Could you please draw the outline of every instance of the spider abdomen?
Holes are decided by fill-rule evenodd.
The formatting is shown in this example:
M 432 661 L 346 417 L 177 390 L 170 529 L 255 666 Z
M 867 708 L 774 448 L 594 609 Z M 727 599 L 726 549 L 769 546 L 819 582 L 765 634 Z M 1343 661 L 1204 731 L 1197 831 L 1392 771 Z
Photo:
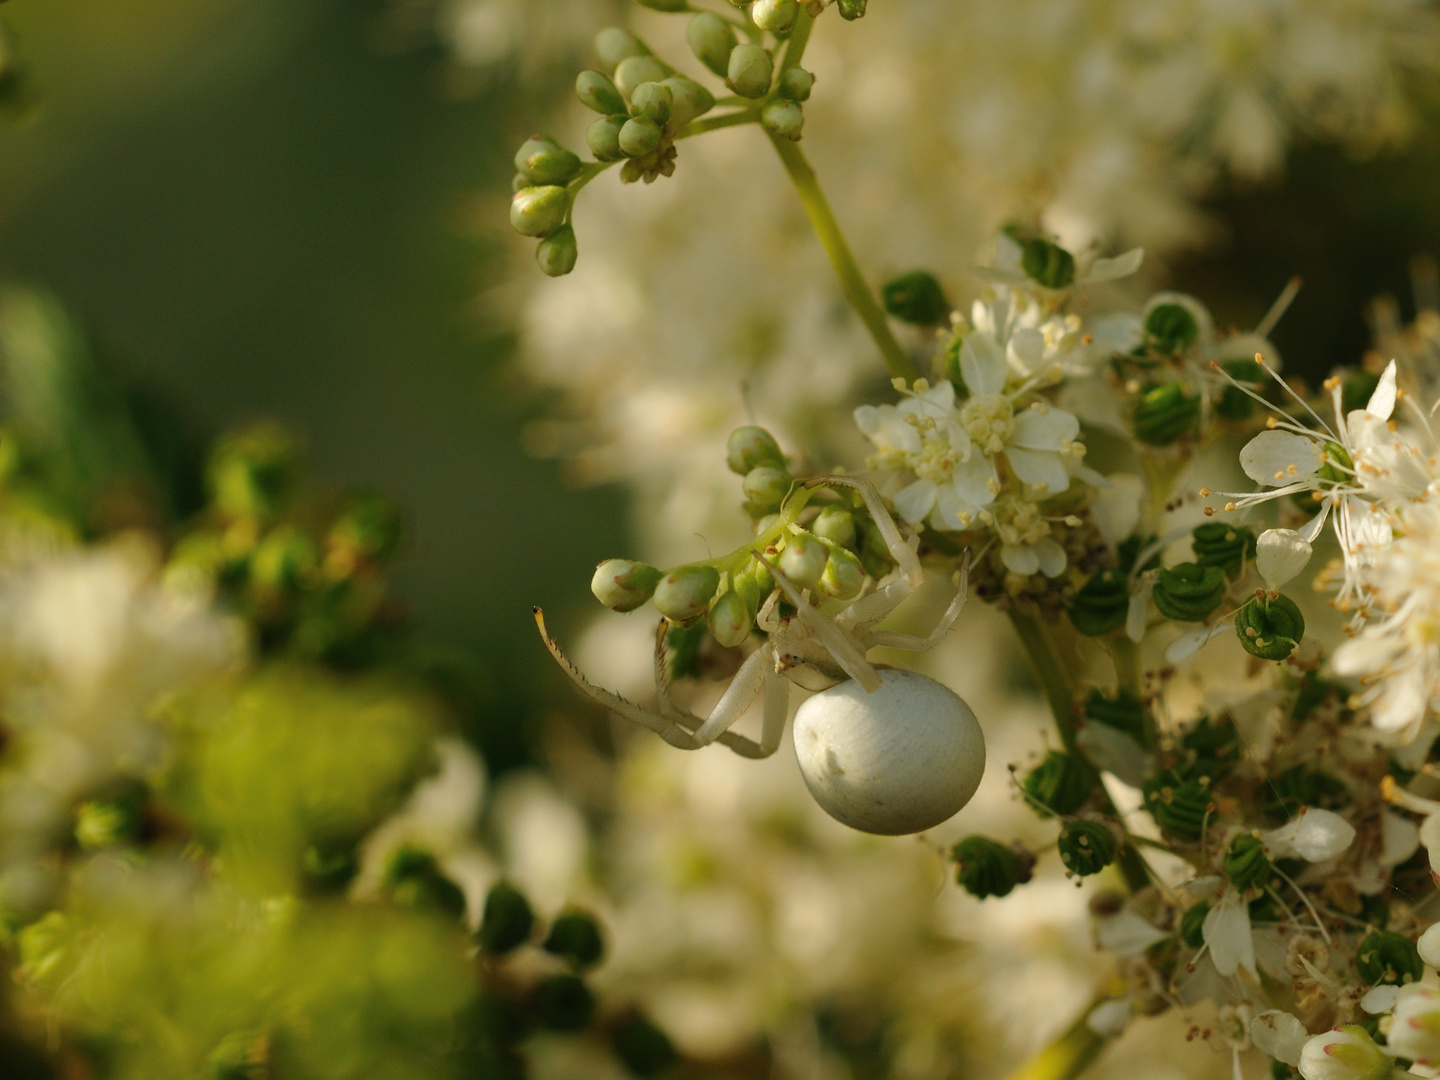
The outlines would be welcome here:
M 872 834 L 897 835 L 919 832 L 939 824 L 958 812 L 975 793 L 985 766 L 984 736 L 972 711 L 958 695 L 933 679 L 908 670 L 886 669 L 879 672 L 883 684 L 871 694 L 851 679 L 811 697 L 796 712 L 793 737 L 801 771 L 812 795 L 828 814 L 852 828 Z

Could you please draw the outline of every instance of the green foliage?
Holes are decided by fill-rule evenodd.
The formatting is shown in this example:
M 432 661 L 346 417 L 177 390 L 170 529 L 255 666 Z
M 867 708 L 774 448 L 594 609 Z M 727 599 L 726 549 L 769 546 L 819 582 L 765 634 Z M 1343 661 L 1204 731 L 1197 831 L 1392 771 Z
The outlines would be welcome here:
M 1087 802 L 1095 789 L 1095 776 L 1088 766 L 1072 755 L 1053 749 L 1039 765 L 1026 776 L 1022 783 L 1022 790 L 1033 808 L 1043 816 L 1072 814 Z
M 579 912 L 569 912 L 558 916 L 552 924 L 543 944 L 545 950 L 566 960 L 577 969 L 582 970 L 595 966 L 602 960 L 605 950 L 604 942 L 599 925 L 593 917 Z
M 1196 779 L 1180 779 L 1172 773 L 1158 775 L 1144 787 L 1144 803 L 1161 829 L 1178 840 L 1192 843 L 1200 840 L 1207 819 L 1214 811 L 1214 804 L 1207 786 Z
M 1198 949 L 1204 944 L 1203 933 L 1203 924 L 1211 909 L 1211 905 L 1201 899 L 1185 910 L 1180 920 L 1179 935 L 1183 943 L 1189 947 Z
M 1129 735 L 1144 746 L 1146 740 L 1145 729 L 1145 705 L 1125 688 L 1119 688 L 1113 696 L 1095 688 L 1088 693 L 1082 704 L 1083 714 L 1087 722 L 1103 724 Z
M 1241 834 L 1233 839 L 1223 858 L 1223 870 L 1234 886 L 1242 891 L 1262 888 L 1269 879 L 1271 871 L 1270 861 L 1265 852 L 1263 843 L 1257 835 Z
M 1144 444 L 1159 447 L 1168 446 L 1197 433 L 1201 413 L 1199 397 L 1190 393 L 1179 382 L 1168 382 L 1142 391 L 1133 410 L 1131 418 L 1135 437 Z
M 1272 597 L 1262 593 L 1251 598 L 1237 614 L 1235 622 L 1236 634 L 1243 648 L 1252 655 L 1269 661 L 1281 661 L 1287 658 L 1304 636 L 1305 624 L 1303 615 L 1294 602 L 1282 594 Z
M 489 955 L 503 955 L 513 951 L 529 939 L 535 923 L 534 915 L 527 899 L 521 892 L 507 882 L 501 881 L 494 885 L 487 894 L 478 935 L 482 950 Z
M 1155 306 L 1146 317 L 1144 325 L 1145 341 L 1148 348 L 1162 354 L 1179 354 L 1195 343 L 1199 334 L 1199 325 L 1194 316 L 1185 306 L 1177 303 L 1163 303 Z
M 1356 971 L 1365 982 L 1372 985 L 1387 984 L 1397 985 L 1420 980 L 1424 974 L 1424 964 L 1413 941 L 1403 935 L 1389 931 L 1380 930 L 1371 933 L 1362 940 L 1356 951 Z
M 1154 585 L 1153 598 L 1157 609 L 1168 618 L 1180 621 L 1201 622 L 1218 608 L 1223 599 L 1226 586 L 1226 576 L 1224 570 L 1215 565 L 1202 566 L 1195 563 L 1183 563 L 1161 570 Z
M 1030 880 L 1033 859 L 1015 848 L 983 836 L 973 835 L 963 839 L 952 848 L 951 856 L 957 865 L 957 883 L 977 899 L 1006 896 L 1018 885 Z
M 1115 838 L 1105 826 L 1093 821 L 1079 820 L 1066 823 L 1058 838 L 1058 849 L 1062 862 L 1070 872 L 1082 877 L 1097 874 L 1113 861 L 1116 848 Z
M 1118 629 L 1125 624 L 1130 602 L 1128 582 L 1124 576 L 1112 570 L 1104 570 L 1094 575 L 1076 594 L 1067 610 L 1067 614 L 1078 632 L 1086 636 L 1098 637 Z
M 1216 566 L 1222 569 L 1229 578 L 1234 579 L 1240 575 L 1247 560 L 1253 560 L 1256 549 L 1256 536 L 1253 530 L 1243 526 L 1232 526 L 1218 522 L 1206 522 L 1196 527 L 1192 533 L 1192 546 L 1195 564 L 1202 567 Z
M 616 1055 L 629 1071 L 638 1077 L 649 1078 L 661 1074 L 677 1061 L 678 1056 L 668 1036 L 652 1022 L 641 1014 L 629 1014 L 616 1024 L 611 1033 L 611 1043 Z
M 922 326 L 938 325 L 948 318 L 951 307 L 937 278 L 930 271 L 916 270 L 890 280 L 882 288 L 882 303 L 887 313 L 903 321 Z

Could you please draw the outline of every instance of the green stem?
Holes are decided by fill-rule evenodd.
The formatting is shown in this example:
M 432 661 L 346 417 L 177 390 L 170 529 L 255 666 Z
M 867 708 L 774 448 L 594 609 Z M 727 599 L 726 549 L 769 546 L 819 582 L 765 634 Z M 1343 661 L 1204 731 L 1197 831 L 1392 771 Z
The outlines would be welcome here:
M 884 313 L 875 300 L 835 219 L 811 166 L 795 142 L 770 134 L 770 139 L 793 183 L 814 229 L 834 268 L 846 297 L 870 334 L 892 376 L 912 383 L 920 375 L 891 332 Z
M 731 127 L 758 122 L 760 118 L 759 109 L 751 108 L 692 121 L 681 128 L 676 133 L 676 141 Z
M 1087 1020 L 1090 1011 L 1088 1008 L 1075 1023 L 1054 1041 L 1011 1075 L 1010 1080 L 1074 1080 L 1093 1062 L 1108 1041 L 1089 1027 Z
M 804 54 L 815 20 L 807 13 L 802 10 L 787 40 L 785 55 L 778 73 L 782 74 L 787 70 L 799 66 Z

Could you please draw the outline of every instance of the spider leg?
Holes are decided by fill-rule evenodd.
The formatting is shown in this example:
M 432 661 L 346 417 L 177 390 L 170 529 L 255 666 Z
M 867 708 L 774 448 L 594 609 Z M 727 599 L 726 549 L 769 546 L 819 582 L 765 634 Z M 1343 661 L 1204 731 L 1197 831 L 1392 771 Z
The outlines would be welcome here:
M 949 632 L 968 599 L 968 573 L 971 555 L 967 551 L 962 565 L 956 594 L 937 624 L 930 634 L 923 638 L 913 635 L 889 631 L 871 631 L 865 639 L 869 646 L 886 646 L 916 652 L 924 652 L 938 645 Z
M 744 660 L 720 699 L 693 736 L 697 744 L 704 745 L 714 741 L 738 719 L 761 693 L 768 671 L 773 669 L 774 651 L 768 642 Z
M 834 621 L 816 610 L 781 570 L 772 562 L 757 555 L 766 565 L 787 601 L 796 608 L 797 614 L 807 628 L 821 643 L 844 672 L 869 692 L 879 689 L 881 682 L 878 673 L 865 657 L 863 649 L 848 637 Z
M 898 565 L 903 579 L 907 579 L 912 590 L 920 585 L 923 579 L 923 572 L 916 552 L 904 539 L 874 486 L 867 481 L 848 476 L 823 476 L 807 481 L 807 486 L 824 486 L 849 488 L 860 494 L 887 547 L 888 552 Z
M 667 650 L 665 646 L 667 622 L 662 619 L 657 627 L 654 671 L 658 701 L 662 714 L 692 733 L 702 726 L 705 720 L 675 704 L 669 693 L 670 685 Z M 765 740 L 768 736 L 768 728 L 759 743 L 729 730 L 722 731 L 716 740 L 740 756 L 755 759 L 767 757 L 778 747 L 779 733 L 775 734 L 775 746 L 768 746 Z M 773 651 L 766 645 L 756 652 L 769 652 L 769 668 L 773 668 Z M 771 689 L 767 681 L 765 687 L 767 695 Z M 766 705 L 768 710 L 770 700 L 767 696 Z
M 769 756 L 777 750 L 782 739 L 788 713 L 789 681 L 783 674 L 774 670 L 773 665 L 765 673 L 762 729 L 760 745 L 761 756 Z

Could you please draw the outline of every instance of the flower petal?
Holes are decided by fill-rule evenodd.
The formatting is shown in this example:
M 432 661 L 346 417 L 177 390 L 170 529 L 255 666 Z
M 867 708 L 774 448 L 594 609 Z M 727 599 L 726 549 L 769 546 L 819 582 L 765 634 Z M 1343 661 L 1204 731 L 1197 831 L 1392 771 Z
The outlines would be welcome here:
M 953 484 L 938 485 L 936 502 L 930 517 L 932 524 L 943 531 L 962 531 L 972 527 L 979 507 L 965 498 L 958 492 Z
M 1284 826 L 1266 833 L 1262 837 L 1266 846 L 1275 858 L 1302 858 L 1310 862 L 1322 862 L 1337 856 L 1349 848 L 1356 835 L 1356 829 L 1341 816 L 1326 810 L 1303 806 L 1298 817 Z
M 914 482 L 896 494 L 893 500 L 896 510 L 907 523 L 916 524 L 924 520 L 936 503 L 937 495 L 937 487 L 932 481 L 922 479 Z
M 1082 284 L 1097 284 L 1120 279 L 1135 274 L 1143 263 L 1144 249 L 1137 247 L 1116 257 L 1097 259 L 1082 277 Z
M 1252 978 L 1257 978 L 1254 953 L 1254 941 L 1247 909 L 1239 893 L 1232 887 L 1208 913 L 1202 926 L 1203 939 L 1208 946 L 1215 966 L 1221 977 L 1232 977 L 1240 967 L 1247 971 Z
M 1256 567 L 1270 591 L 1274 592 L 1301 573 L 1309 563 L 1312 553 L 1312 546 L 1295 531 L 1288 529 L 1270 529 L 1261 534 L 1257 542 Z
M 967 336 L 962 347 L 960 360 L 962 375 L 972 397 L 1001 393 L 1008 375 L 1008 366 L 1004 352 L 995 339 L 976 330 Z
M 1047 494 L 1054 494 L 1065 491 L 1069 486 L 1069 475 L 1059 454 L 1053 451 L 1031 450 L 1012 446 L 1006 448 L 1006 457 L 1016 476 L 1026 484 L 1039 488 L 1043 487 Z
M 1068 561 L 1066 553 L 1063 547 L 1051 537 L 1041 537 L 1033 546 L 1038 557 L 1041 572 L 1048 578 L 1054 579 L 1064 572 Z
M 1383 420 L 1388 420 L 1392 414 L 1397 395 L 1396 384 L 1396 362 L 1392 359 L 1386 368 L 1376 388 L 1366 406 L 1366 411 Z
M 1137 958 L 1153 945 L 1170 937 L 1169 933 L 1159 929 L 1139 915 L 1127 910 L 1099 921 L 1096 927 L 1096 939 L 1101 948 L 1121 958 Z
M 1298 1065 L 1303 1047 L 1310 1037 L 1303 1023 L 1293 1015 L 1279 1010 L 1270 1010 L 1256 1015 L 1250 1024 L 1250 1035 L 1256 1047 L 1269 1056 L 1293 1066 Z
M 1167 663 L 1178 664 L 1197 652 L 1212 639 L 1226 630 L 1233 628 L 1233 621 L 1223 621 L 1213 626 L 1203 626 L 1184 632 L 1167 646 L 1164 655 Z
M 1278 430 L 1267 430 L 1256 435 L 1240 452 L 1239 461 L 1247 476 L 1262 486 L 1276 487 L 1316 475 L 1321 465 L 1322 448 L 1316 440 L 1290 432 Z
M 976 506 L 985 506 L 993 502 L 999 487 L 998 475 L 993 461 L 975 452 L 965 461 L 956 466 L 952 474 L 950 484 L 961 499 Z
M 1016 330 L 1011 337 L 1007 347 L 1007 359 L 1011 367 L 1024 376 L 1032 374 L 1044 360 L 1045 344 L 1044 336 L 1040 331 L 1030 327 L 1023 327 Z
M 1425 932 L 1421 934 L 1417 942 L 1417 949 L 1423 961 L 1429 966 L 1440 968 L 1440 921 L 1431 925 Z
M 1025 576 L 1034 574 L 1040 570 L 1040 559 L 1034 548 L 1028 545 L 1004 544 L 1001 550 L 1001 558 L 1007 568 L 1013 573 Z
M 1078 437 L 1080 428 L 1079 421 L 1073 414 L 1053 407 L 1032 407 L 1020 413 L 1014 420 L 1014 432 L 1010 440 L 1012 445 L 1027 449 L 1043 451 L 1058 451 Z
M 1145 491 L 1144 481 L 1135 474 L 1113 474 L 1107 478 L 1109 486 L 1100 490 L 1096 495 L 1091 507 L 1091 518 L 1111 549 L 1116 547 L 1133 532 L 1138 523 Z

